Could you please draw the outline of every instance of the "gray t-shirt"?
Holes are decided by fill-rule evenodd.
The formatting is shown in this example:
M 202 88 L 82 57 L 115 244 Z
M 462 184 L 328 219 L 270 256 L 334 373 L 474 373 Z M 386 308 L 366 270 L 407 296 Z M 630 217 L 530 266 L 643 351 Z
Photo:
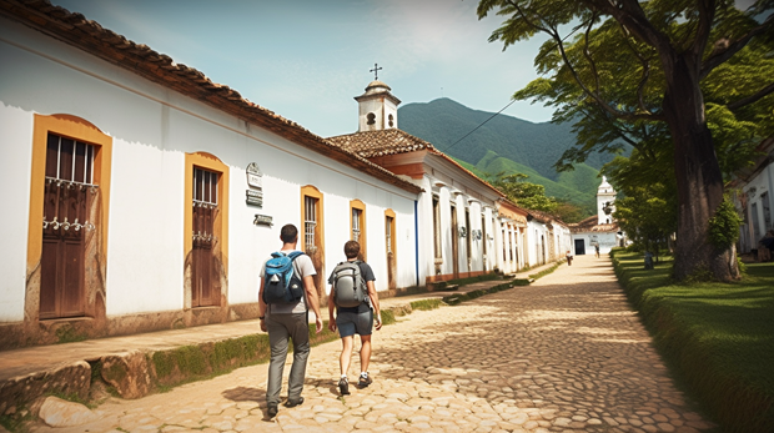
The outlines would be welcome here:
M 283 314 L 302 313 L 307 311 L 306 292 L 304 296 L 297 303 L 277 304 L 269 304 L 267 310 L 267 314 Z M 317 274 L 316 270 L 309 255 L 304 254 L 297 257 L 294 261 L 294 267 L 300 274 L 302 279 L 307 276 L 313 276 Z M 265 264 L 273 257 L 269 257 L 263 262 L 260 274 L 260 288 L 264 284 Z M 282 253 L 288 254 L 292 252 L 291 250 L 286 250 Z

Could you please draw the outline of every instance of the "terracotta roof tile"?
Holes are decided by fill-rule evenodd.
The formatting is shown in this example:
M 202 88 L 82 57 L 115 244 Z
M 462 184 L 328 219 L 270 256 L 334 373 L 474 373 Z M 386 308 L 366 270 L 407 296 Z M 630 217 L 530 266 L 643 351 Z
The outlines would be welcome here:
M 175 63 L 169 56 L 156 52 L 146 45 L 134 43 L 123 36 L 106 29 L 94 21 L 88 20 L 80 13 L 72 13 L 66 9 L 53 5 L 47 0 L 0 0 L 0 14 L 58 39 L 161 85 L 213 106 L 220 110 L 272 131 L 296 143 L 413 193 L 422 192 L 420 187 L 399 177 L 362 157 L 339 146 L 335 146 L 292 121 L 242 97 L 239 93 L 225 85 L 214 83 L 201 72 L 185 65 Z
M 568 225 L 572 233 L 589 232 L 617 232 L 620 230 L 618 224 L 615 222 L 607 224 L 598 224 L 598 216 L 594 215 L 585 219 L 578 223 L 573 223 Z
M 365 158 L 406 153 L 421 150 L 428 150 L 434 153 L 442 153 L 435 149 L 432 144 L 399 129 L 386 129 L 388 130 L 361 132 L 328 138 L 328 141 L 335 145 L 352 152 L 354 152 Z
M 506 197 L 503 193 L 486 181 L 482 179 L 450 157 L 436 148 L 430 143 L 399 129 L 388 129 L 388 130 L 360 132 L 328 138 L 328 141 L 335 145 L 364 157 L 369 158 L 406 153 L 423 150 L 427 150 L 431 154 L 443 158 L 495 192 L 501 197 Z

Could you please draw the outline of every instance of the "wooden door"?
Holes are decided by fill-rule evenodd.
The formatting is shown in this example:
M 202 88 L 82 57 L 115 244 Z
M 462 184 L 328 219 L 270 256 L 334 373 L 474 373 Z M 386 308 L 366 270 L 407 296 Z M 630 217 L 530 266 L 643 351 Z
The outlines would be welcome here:
M 574 241 L 575 251 L 575 255 L 579 256 L 580 255 L 585 255 L 585 241 L 582 239 L 575 239 Z
M 395 268 L 396 264 L 394 246 L 394 218 L 390 216 L 385 216 L 385 239 L 386 247 L 388 287 L 390 289 L 395 289 L 397 286 L 395 276 L 396 269 Z
M 201 307 L 216 306 L 220 304 L 219 275 L 214 254 L 215 232 L 215 221 L 218 211 L 218 183 L 219 173 L 214 172 L 195 167 L 193 183 L 193 200 L 192 225 L 193 231 L 191 279 L 191 304 L 192 308 Z
M 88 212 L 96 194 L 97 185 L 92 185 L 95 151 L 95 146 L 49 133 L 46 154 L 43 231 L 39 314 L 41 319 L 46 319 L 83 316 L 85 314 L 84 291 L 85 231 L 94 231 L 95 227 L 88 219 Z

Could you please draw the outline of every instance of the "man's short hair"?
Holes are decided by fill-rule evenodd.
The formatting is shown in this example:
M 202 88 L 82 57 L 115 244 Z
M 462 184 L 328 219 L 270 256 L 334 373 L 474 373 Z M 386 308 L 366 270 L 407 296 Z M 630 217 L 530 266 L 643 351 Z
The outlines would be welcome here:
M 295 225 L 291 224 L 287 224 L 282 227 L 280 236 L 281 240 L 285 243 L 292 243 L 297 241 L 298 231 Z
M 360 250 L 360 246 L 358 242 L 353 240 L 350 240 L 345 243 L 344 247 L 344 251 L 345 255 L 348 259 L 350 258 L 354 258 L 358 257 Z

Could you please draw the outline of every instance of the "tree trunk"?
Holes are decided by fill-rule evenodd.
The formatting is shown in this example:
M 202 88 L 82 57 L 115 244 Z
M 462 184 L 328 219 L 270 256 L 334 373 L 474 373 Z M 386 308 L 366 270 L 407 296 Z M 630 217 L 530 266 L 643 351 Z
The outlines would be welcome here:
M 705 276 L 722 281 L 730 281 L 740 277 L 733 248 L 719 249 L 710 244 L 708 233 L 709 223 L 723 200 L 723 181 L 711 135 L 705 120 L 703 96 L 699 85 L 698 68 L 691 64 L 690 55 L 673 53 L 664 63 L 667 80 L 667 89 L 663 103 L 664 113 L 670 128 L 675 148 L 675 170 L 678 194 L 678 221 L 674 273 L 677 280 L 684 280 L 690 277 L 701 278 Z

